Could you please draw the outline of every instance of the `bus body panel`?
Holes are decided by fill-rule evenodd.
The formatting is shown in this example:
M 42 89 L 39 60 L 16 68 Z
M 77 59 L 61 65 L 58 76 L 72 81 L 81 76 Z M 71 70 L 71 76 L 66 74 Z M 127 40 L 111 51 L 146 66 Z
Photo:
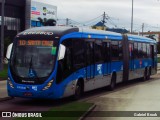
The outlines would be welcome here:
M 8 77 L 9 79 L 7 83 L 8 93 L 9 96 L 18 97 L 33 98 L 37 98 L 56 99 L 73 95 L 75 94 L 75 90 L 77 82 L 80 80 L 84 80 L 84 92 L 103 87 L 107 86 L 111 84 L 111 80 L 113 73 L 116 74 L 116 83 L 119 83 L 138 78 L 143 77 L 145 69 L 147 68 L 149 70 L 151 67 L 151 74 L 155 74 L 157 70 L 156 69 L 157 58 L 155 52 L 156 47 L 155 49 L 156 42 L 152 41 L 151 39 L 139 37 L 139 36 L 128 35 L 123 35 L 116 33 L 106 32 L 102 31 L 88 30 L 88 31 L 83 29 L 80 31 L 76 31 L 78 29 L 75 29 L 75 31 L 70 32 L 61 36 L 59 41 L 58 46 L 64 42 L 64 41 L 68 41 L 69 39 L 73 39 L 73 41 L 80 40 L 80 39 L 84 40 L 84 42 L 85 46 L 88 39 L 89 41 L 87 42 L 92 42 L 93 45 L 95 45 L 97 41 L 101 41 L 102 45 L 106 44 L 106 42 L 109 46 L 109 52 L 111 52 L 112 42 L 112 41 L 116 41 L 121 42 L 122 40 L 123 49 L 122 47 L 123 58 L 116 61 L 109 59 L 107 61 L 103 60 L 102 62 L 98 63 L 96 63 L 93 59 L 94 64 L 86 65 L 82 68 L 75 70 L 59 83 L 55 82 L 57 81 L 57 74 L 59 65 L 59 61 L 56 60 L 54 70 L 50 75 L 45 81 L 43 84 L 35 85 L 21 84 L 15 83 L 14 79 L 13 79 L 9 66 L 8 73 Z M 135 59 L 130 60 L 130 55 L 129 46 L 130 42 L 141 42 L 146 43 L 151 45 L 152 53 L 152 58 L 138 59 L 133 58 Z M 51 80 L 53 80 L 53 84 L 52 85 L 49 89 L 45 90 L 43 90 Z M 94 55 L 95 55 L 95 51 L 92 51 Z M 13 89 L 11 84 L 13 84 L 14 88 Z M 84 49 L 86 53 L 86 48 L 84 48 Z

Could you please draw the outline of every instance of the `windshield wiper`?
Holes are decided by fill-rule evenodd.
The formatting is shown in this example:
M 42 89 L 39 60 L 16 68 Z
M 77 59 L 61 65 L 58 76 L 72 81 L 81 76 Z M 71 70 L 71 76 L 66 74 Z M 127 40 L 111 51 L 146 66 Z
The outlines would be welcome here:
M 28 76 L 31 78 L 37 77 L 39 80 L 39 77 L 38 77 L 36 72 L 33 68 L 33 62 L 32 64 L 33 59 L 32 61 L 33 56 L 31 56 L 31 59 L 29 65 L 29 71 Z

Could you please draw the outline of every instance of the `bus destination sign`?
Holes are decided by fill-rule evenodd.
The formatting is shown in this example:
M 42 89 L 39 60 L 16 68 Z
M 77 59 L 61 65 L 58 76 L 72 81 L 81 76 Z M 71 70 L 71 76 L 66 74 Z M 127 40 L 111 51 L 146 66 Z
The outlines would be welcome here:
M 48 46 L 52 47 L 53 45 L 53 41 L 41 40 L 19 40 L 18 43 L 19 46 Z

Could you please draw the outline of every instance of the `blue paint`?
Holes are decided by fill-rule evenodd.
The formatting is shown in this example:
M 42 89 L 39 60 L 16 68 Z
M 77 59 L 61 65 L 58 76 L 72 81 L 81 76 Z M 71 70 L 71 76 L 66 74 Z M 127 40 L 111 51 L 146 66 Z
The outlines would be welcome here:
M 11 86 L 7 83 L 8 92 L 9 96 L 21 97 L 30 98 L 40 98 L 53 99 L 57 99 L 62 97 L 64 93 L 66 85 L 72 81 L 81 78 L 86 78 L 91 76 L 95 76 L 95 77 L 100 75 L 102 76 L 106 74 L 110 74 L 114 72 L 118 72 L 123 71 L 123 62 L 121 61 L 116 61 L 109 63 L 102 63 L 88 66 L 78 70 L 77 71 L 73 73 L 64 80 L 60 84 L 56 84 L 56 76 L 58 64 L 58 61 L 56 61 L 54 70 L 49 77 L 43 84 L 39 85 L 31 85 L 19 84 L 15 83 L 11 74 L 10 69 L 9 67 L 8 72 L 8 76 L 14 87 L 14 89 L 10 87 Z M 99 34 L 88 32 L 73 32 L 69 34 L 67 34 L 65 35 L 60 38 L 60 40 L 59 44 L 63 42 L 65 40 L 69 38 L 97 38 L 102 41 L 107 39 L 108 40 L 113 40 L 122 41 L 122 35 L 120 34 L 108 34 L 110 33 L 104 34 Z M 129 69 L 139 69 L 144 68 L 147 66 L 152 66 L 152 61 L 149 57 L 149 59 L 143 59 L 142 62 L 141 66 L 140 64 L 140 60 L 138 59 L 134 60 L 134 66 L 131 65 L 131 61 L 129 61 Z M 132 36 L 129 36 L 129 38 L 128 39 L 132 41 L 141 41 L 145 42 L 156 43 L 156 42 L 149 40 L 151 39 Z M 55 80 L 54 81 L 51 87 L 47 90 L 42 90 L 51 80 Z M 24 96 L 24 92 L 30 92 L 34 95 L 28 97 Z M 30 69 L 29 75 L 30 77 L 34 77 L 36 74 L 31 70 Z M 94 70 L 94 71 L 90 73 L 90 68 Z M 26 87 L 30 89 L 29 90 L 25 89 Z M 157 62 L 156 58 L 155 60 L 155 64 Z

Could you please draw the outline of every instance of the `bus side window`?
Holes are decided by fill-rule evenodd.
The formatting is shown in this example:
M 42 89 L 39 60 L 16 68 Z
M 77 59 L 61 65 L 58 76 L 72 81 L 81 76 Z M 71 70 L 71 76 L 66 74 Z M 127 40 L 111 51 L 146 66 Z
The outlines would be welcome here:
M 143 58 L 147 58 L 147 48 L 145 47 L 147 47 L 146 43 L 142 43 L 143 47 Z
M 138 58 L 142 58 L 142 44 L 140 43 L 138 43 Z
M 119 59 L 119 50 L 118 41 L 112 41 L 111 44 L 111 53 L 112 51 L 111 57 L 112 61 L 118 61 Z
M 120 40 L 119 43 L 119 60 L 122 60 L 123 58 L 122 46 L 122 42 Z
M 152 57 L 150 55 L 150 46 L 151 45 L 147 44 L 147 58 L 148 58 Z
M 134 57 L 136 60 L 139 56 L 138 55 L 138 43 L 136 41 L 134 44 Z
M 73 66 L 74 70 L 77 70 L 84 67 L 85 65 L 85 58 L 84 54 L 85 56 L 84 49 L 84 40 L 80 39 L 82 40 L 73 40 Z
M 103 61 L 103 50 L 102 41 L 98 40 L 96 40 L 95 43 L 95 52 L 94 50 L 95 54 L 95 62 L 98 63 L 102 63 Z

